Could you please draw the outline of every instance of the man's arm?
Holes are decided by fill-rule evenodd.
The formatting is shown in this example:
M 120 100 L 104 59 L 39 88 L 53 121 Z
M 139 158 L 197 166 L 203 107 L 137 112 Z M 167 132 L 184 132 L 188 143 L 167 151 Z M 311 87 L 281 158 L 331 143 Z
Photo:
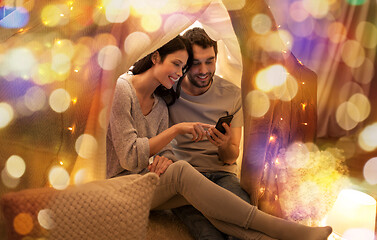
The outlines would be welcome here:
M 235 163 L 239 155 L 239 148 L 242 132 L 242 127 L 232 128 L 229 127 L 230 130 L 231 128 L 230 135 L 229 143 L 223 146 L 219 146 L 218 151 L 219 149 L 219 157 L 224 163 L 231 164 Z

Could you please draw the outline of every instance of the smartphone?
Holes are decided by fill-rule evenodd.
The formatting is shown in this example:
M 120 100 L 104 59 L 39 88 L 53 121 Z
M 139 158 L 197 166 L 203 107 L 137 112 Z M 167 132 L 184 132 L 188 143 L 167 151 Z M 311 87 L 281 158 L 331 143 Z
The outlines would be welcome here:
M 217 123 L 216 124 L 215 128 L 219 130 L 222 134 L 225 134 L 226 132 L 225 128 L 221 125 L 224 123 L 228 124 L 229 125 L 233 118 L 233 115 L 229 115 L 221 117 L 220 117 Z

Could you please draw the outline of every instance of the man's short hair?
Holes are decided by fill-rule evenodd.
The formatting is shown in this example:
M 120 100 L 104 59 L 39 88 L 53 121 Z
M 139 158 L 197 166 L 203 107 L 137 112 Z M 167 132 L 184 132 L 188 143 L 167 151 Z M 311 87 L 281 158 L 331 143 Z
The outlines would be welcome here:
M 213 47 L 214 48 L 215 56 L 217 56 L 217 42 L 211 39 L 204 30 L 204 29 L 197 27 L 196 27 L 186 31 L 183 35 L 183 37 L 187 38 L 193 46 L 195 44 L 203 48 Z

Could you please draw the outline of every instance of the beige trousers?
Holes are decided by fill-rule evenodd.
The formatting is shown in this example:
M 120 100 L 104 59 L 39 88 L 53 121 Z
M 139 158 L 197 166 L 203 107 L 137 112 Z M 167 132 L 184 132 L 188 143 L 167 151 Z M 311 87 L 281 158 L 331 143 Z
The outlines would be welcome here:
M 272 240 L 273 238 L 259 232 L 247 229 L 253 219 L 254 211 L 259 211 L 256 207 L 251 205 L 229 191 L 217 185 L 206 178 L 195 169 L 188 163 L 184 161 L 177 161 L 168 167 L 165 173 L 160 176 L 160 181 L 157 186 L 153 200 L 152 199 L 151 209 L 168 209 L 190 204 L 203 213 L 212 223 L 216 227 L 221 231 L 228 234 L 242 239 L 259 240 Z

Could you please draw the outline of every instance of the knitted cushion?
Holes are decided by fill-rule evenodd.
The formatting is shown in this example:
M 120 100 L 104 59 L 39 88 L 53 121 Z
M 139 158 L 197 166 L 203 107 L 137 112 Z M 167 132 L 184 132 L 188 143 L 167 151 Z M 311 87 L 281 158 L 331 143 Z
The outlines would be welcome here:
M 101 240 L 106 239 L 145 239 L 150 206 L 154 191 L 159 179 L 155 173 L 149 173 L 145 175 L 130 175 L 107 180 L 97 181 L 77 186 L 71 186 L 61 191 L 50 188 L 29 189 L 18 192 L 4 194 L 1 200 L 2 209 L 6 220 L 8 239 L 17 240 L 27 236 L 35 238 L 42 237 L 56 240 L 79 239 Z

